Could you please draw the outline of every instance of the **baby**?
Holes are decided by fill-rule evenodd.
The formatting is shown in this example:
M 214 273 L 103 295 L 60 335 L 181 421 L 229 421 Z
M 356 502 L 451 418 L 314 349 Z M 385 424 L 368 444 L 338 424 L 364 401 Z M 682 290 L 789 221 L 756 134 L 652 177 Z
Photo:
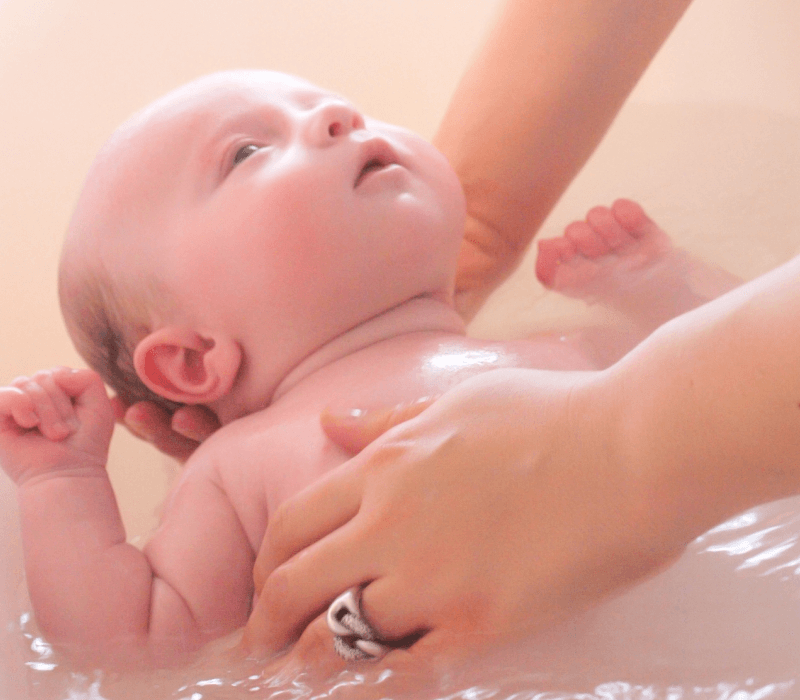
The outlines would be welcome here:
M 671 246 L 665 234 L 633 202 L 621 200 L 568 227 L 563 238 L 541 242 L 537 272 L 543 283 L 566 294 L 607 303 L 626 318 L 619 327 L 499 343 L 470 339 L 452 305 L 455 265 L 466 215 L 459 182 L 443 157 L 429 143 L 402 129 L 366 118 L 345 100 L 297 78 L 270 72 L 246 71 L 211 75 L 178 89 L 133 117 L 114 134 L 94 162 L 67 233 L 60 270 L 60 294 L 67 327 L 75 344 L 94 371 L 57 368 L 19 379 L 0 391 L 0 461 L 18 487 L 28 585 L 38 624 L 50 641 L 89 653 L 93 660 L 165 663 L 245 624 L 252 603 L 252 568 L 271 513 L 281 502 L 349 457 L 324 436 L 318 418 L 325 407 L 390 405 L 440 393 L 476 373 L 504 367 L 587 369 L 607 366 L 660 324 L 736 285 L 737 279 L 717 274 Z M 128 544 L 105 466 L 114 419 L 102 379 L 128 402 L 147 399 L 176 404 L 203 404 L 216 412 L 224 426 L 191 457 L 166 503 L 161 524 L 142 551 Z M 702 292 L 696 282 L 712 280 Z

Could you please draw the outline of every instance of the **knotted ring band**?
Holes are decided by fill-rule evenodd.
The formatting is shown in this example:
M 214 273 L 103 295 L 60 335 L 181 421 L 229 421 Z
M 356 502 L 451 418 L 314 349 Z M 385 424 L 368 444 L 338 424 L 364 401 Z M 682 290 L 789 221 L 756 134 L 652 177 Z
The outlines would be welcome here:
M 334 636 L 333 642 L 334 648 L 338 655 L 347 661 L 372 660 L 377 661 L 388 653 L 389 647 L 382 643 L 376 632 L 366 620 L 361 607 L 361 599 L 362 589 L 358 587 L 348 589 L 333 601 L 327 611 L 327 624 Z

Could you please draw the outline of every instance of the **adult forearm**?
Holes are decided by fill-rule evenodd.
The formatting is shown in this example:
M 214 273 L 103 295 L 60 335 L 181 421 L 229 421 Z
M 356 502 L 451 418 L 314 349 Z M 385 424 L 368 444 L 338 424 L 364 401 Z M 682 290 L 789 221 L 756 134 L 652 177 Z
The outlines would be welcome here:
M 665 0 L 659 3 L 636 0 L 510 0 L 461 81 L 434 140 L 454 166 L 465 188 L 470 218 L 500 233 L 501 243 L 513 249 L 524 249 L 562 192 L 595 148 L 634 85 L 691 0 Z
M 630 463 L 638 470 L 648 496 L 643 500 L 656 533 L 686 543 L 710 527 L 743 510 L 768 501 L 800 493 L 800 365 L 797 355 L 800 344 L 800 257 L 772 272 L 666 325 L 607 372 L 623 382 L 622 424 Z

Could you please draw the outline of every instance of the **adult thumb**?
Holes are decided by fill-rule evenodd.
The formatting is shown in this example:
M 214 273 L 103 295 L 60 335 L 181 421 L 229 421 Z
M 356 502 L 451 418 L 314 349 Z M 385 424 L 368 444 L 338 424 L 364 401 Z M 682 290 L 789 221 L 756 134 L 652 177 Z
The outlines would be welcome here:
M 421 398 L 414 401 L 391 406 L 372 409 L 355 409 L 347 410 L 325 409 L 320 416 L 320 423 L 327 436 L 340 447 L 351 454 L 357 454 L 377 438 L 393 427 L 417 416 L 436 401 L 439 396 Z

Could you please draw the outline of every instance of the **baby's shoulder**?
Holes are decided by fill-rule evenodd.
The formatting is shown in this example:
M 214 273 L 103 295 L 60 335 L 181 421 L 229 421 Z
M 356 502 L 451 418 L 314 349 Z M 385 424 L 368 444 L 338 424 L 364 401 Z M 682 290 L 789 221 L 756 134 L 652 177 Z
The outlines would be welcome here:
M 187 470 L 199 473 L 208 474 L 212 473 L 223 474 L 232 470 L 240 471 L 249 466 L 257 466 L 261 470 L 272 460 L 284 456 L 288 450 L 297 449 L 293 446 L 295 433 L 313 431 L 313 422 L 310 416 L 297 415 L 291 416 L 281 416 L 279 411 L 267 408 L 224 425 L 203 443 L 186 463 Z
M 255 499 L 263 499 L 271 511 L 277 504 L 343 461 L 346 456 L 326 438 L 319 423 L 319 409 L 275 405 L 232 422 L 219 430 L 200 446 L 185 466 L 192 478 L 209 478 L 225 492 L 239 511 Z

